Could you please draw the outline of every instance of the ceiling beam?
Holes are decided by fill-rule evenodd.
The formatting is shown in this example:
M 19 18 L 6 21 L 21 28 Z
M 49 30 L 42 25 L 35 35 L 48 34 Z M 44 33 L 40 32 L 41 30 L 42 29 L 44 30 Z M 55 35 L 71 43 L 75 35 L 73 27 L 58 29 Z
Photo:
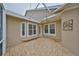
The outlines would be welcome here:
M 45 3 L 42 3 L 43 6 L 50 12 L 51 12 L 49 8 L 47 7 Z
M 35 8 L 36 10 L 40 4 L 39 2 Z
M 47 7 L 45 3 L 41 3 L 48 11 L 51 12 L 51 10 Z M 40 3 L 39 3 L 38 3 L 35 9 L 37 9 L 40 4 Z

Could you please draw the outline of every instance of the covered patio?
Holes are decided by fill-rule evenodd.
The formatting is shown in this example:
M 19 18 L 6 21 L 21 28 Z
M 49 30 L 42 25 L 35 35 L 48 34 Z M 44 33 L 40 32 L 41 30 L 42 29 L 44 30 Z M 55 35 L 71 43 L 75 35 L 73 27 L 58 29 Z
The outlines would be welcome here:
M 7 48 L 7 51 L 5 55 L 8 56 L 73 56 L 74 55 L 71 51 L 66 48 L 62 46 L 61 42 L 56 42 L 52 39 L 45 38 L 41 37 L 42 38 L 38 38 L 30 41 L 24 42 L 20 43 L 22 44 L 15 45 L 17 46 Z

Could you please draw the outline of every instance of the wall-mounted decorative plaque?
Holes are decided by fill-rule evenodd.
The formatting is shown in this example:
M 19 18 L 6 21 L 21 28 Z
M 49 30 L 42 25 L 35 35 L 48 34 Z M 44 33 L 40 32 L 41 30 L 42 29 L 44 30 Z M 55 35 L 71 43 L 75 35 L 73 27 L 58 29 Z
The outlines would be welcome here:
M 69 20 L 68 20 L 64 22 L 63 23 L 63 30 L 65 31 L 69 31 L 73 30 L 73 19 Z

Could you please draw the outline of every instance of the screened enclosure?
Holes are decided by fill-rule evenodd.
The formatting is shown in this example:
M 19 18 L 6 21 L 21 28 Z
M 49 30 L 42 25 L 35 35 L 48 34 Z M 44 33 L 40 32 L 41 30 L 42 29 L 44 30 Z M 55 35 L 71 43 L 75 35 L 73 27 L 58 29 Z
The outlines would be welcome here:
M 2 6 L 0 4 L 0 55 L 2 55 L 2 43 L 3 45 L 2 40 Z

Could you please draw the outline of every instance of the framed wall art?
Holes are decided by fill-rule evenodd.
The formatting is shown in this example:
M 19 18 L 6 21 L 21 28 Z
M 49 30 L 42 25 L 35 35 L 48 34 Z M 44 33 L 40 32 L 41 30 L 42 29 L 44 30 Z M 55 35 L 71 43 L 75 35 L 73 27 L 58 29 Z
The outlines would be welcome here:
M 73 19 L 69 20 L 68 20 L 64 22 L 63 23 L 63 30 L 65 31 L 69 31 L 73 30 Z

